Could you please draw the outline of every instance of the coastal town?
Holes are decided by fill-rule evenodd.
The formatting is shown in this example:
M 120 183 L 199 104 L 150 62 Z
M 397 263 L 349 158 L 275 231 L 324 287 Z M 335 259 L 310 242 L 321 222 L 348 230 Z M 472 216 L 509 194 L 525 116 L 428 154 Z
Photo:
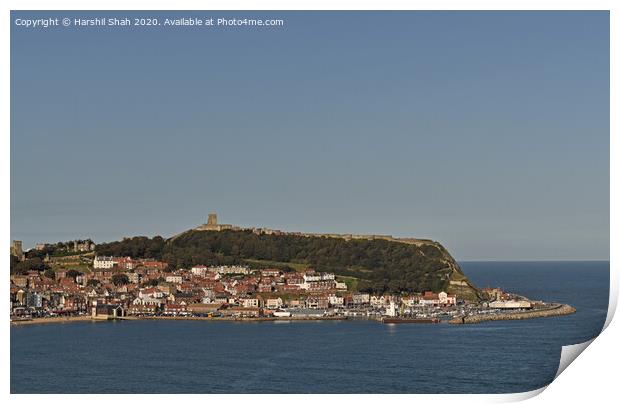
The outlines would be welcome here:
M 462 321 L 466 317 L 524 313 L 552 308 L 545 303 L 532 301 L 496 288 L 481 289 L 482 301 L 472 302 L 443 291 L 427 291 L 405 294 L 376 294 L 353 290 L 349 280 L 327 272 L 318 272 L 310 268 L 287 269 L 275 268 L 253 268 L 241 265 L 219 266 L 195 265 L 191 267 L 171 270 L 167 263 L 156 259 L 96 255 L 94 242 L 88 240 L 78 240 L 54 246 L 54 256 L 45 255 L 45 271 L 33 270 L 12 274 L 10 278 L 11 322 L 67 320 L 162 319 L 263 320 L 345 319 L 366 317 L 385 322 L 419 322 Z M 26 255 L 18 240 L 11 244 L 11 256 L 23 261 Z M 50 250 L 51 245 L 38 243 L 33 250 L 39 253 Z

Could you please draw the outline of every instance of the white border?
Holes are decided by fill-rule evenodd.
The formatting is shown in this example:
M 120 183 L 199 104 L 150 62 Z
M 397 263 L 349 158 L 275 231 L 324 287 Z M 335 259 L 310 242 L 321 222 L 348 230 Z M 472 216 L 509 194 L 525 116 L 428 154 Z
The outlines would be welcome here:
M 617 111 L 618 83 L 616 79 L 618 68 L 618 2 L 610 0 L 582 1 L 572 0 L 566 1 L 536 0 L 506 1 L 477 0 L 466 2 L 462 0 L 440 1 L 404 1 L 384 0 L 379 3 L 368 1 L 343 1 L 331 0 L 299 1 L 292 5 L 290 1 L 198 1 L 182 0 L 173 2 L 155 1 L 117 0 L 80 2 L 75 0 L 47 1 L 3 1 L 2 37 L 0 52 L 7 57 L 2 59 L 8 62 L 10 55 L 10 10 L 345 10 L 349 9 L 378 10 L 610 10 L 611 36 L 610 40 L 611 74 L 610 80 L 611 88 L 610 111 Z M 611 322 L 616 310 L 618 295 L 618 255 L 613 246 L 619 246 L 618 229 L 618 218 L 614 209 L 620 201 L 618 197 L 618 162 L 613 157 L 618 155 L 617 118 L 611 113 L 610 161 L 611 167 L 610 211 L 611 228 L 610 241 L 611 279 L 609 309 L 605 325 L 606 331 L 591 344 L 590 354 L 578 360 L 579 368 L 569 369 L 556 381 L 550 385 L 547 393 L 539 396 L 534 400 L 556 401 L 591 400 L 599 397 L 614 397 L 616 392 L 614 375 L 619 358 L 615 342 L 620 334 L 617 324 Z M 202 401 L 208 398 L 238 402 L 249 400 L 261 402 L 288 402 L 307 403 L 325 399 L 342 401 L 368 403 L 383 399 L 382 395 L 323 395 L 319 397 L 312 395 L 238 395 L 215 397 L 208 395 L 183 395 L 183 400 Z M 10 65 L 5 62 L 0 65 L 3 88 L 2 106 L 3 116 L 3 134 L 1 140 L 3 155 L 1 163 L 2 173 L 0 186 L 5 190 L 10 189 L 10 90 Z M 110 400 L 147 400 L 164 403 L 176 399 L 176 395 L 159 395 L 155 396 L 139 395 L 43 395 L 14 395 L 9 398 L 17 402 L 44 401 L 82 402 L 86 399 L 95 402 L 106 402 Z M 397 395 L 389 397 L 398 400 L 422 399 L 437 402 L 457 401 L 463 403 L 503 402 L 523 400 L 537 395 L 546 388 L 530 392 L 502 395 Z M 9 396 L 9 323 L 5 320 L 5 326 L 1 327 L 3 341 L 2 350 L 6 365 L 2 370 L 2 392 L 5 397 Z M 10 242 L 10 198 L 4 197 L 1 202 L 5 213 L 1 218 L 5 228 L 0 245 L 8 246 Z M 590 342 L 566 349 L 574 356 Z M 4 287 L 0 299 L 8 300 L 8 289 Z M 9 270 L 6 264 L 5 273 Z

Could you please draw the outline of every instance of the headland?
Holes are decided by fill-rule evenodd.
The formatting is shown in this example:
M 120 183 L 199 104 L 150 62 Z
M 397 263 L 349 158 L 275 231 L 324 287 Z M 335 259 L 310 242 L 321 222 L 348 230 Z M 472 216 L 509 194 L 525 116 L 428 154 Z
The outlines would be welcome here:
M 288 232 L 266 228 L 244 228 L 228 224 L 219 224 L 215 214 L 210 214 L 206 223 L 166 239 L 162 237 L 134 237 L 108 243 L 96 244 L 89 239 L 38 245 L 33 249 L 24 252 L 20 242 L 15 241 L 11 247 L 11 304 L 12 324 L 38 324 L 98 320 L 139 319 L 233 321 L 273 321 L 340 320 L 357 317 L 375 319 L 388 323 L 439 323 L 466 324 L 484 321 L 521 319 L 571 314 L 575 309 L 565 305 L 535 301 L 500 288 L 479 289 L 468 279 L 452 256 L 439 242 L 420 238 L 398 238 L 382 235 Z

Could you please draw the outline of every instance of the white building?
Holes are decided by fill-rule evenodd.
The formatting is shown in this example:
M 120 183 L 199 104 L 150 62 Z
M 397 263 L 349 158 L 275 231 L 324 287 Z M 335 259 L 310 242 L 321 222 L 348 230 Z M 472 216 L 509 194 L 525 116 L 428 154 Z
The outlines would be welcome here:
M 335 295 L 336 294 L 332 294 L 328 296 L 329 305 L 333 307 L 340 307 L 344 306 L 344 297 Z
M 246 275 L 250 273 L 250 269 L 248 267 L 238 266 L 218 266 L 220 267 L 216 267 L 217 273 L 222 274 L 244 274 Z
M 439 302 L 438 298 L 435 298 L 435 296 L 422 296 L 419 300 L 419 305 L 424 306 L 431 306 L 439 304 Z
M 131 283 L 139 283 L 140 277 L 138 273 L 130 272 L 128 272 L 124 274 L 126 274 L 128 278 Z
M 317 282 L 321 280 L 321 274 L 317 273 L 306 273 L 303 275 L 304 283 L 314 282 Z
M 332 273 L 320 273 L 313 272 L 309 273 L 305 273 L 303 276 L 305 284 L 306 283 L 312 282 L 327 281 L 331 281 L 335 280 L 335 275 Z
M 183 279 L 181 275 L 168 275 L 170 276 L 166 276 L 165 281 L 171 283 L 178 283 L 178 284 L 182 283 L 182 281 Z
M 370 295 L 367 293 L 356 293 L 352 295 L 353 304 L 357 305 L 368 304 L 369 304 L 370 300 Z
M 191 268 L 191 273 L 195 275 L 205 277 L 208 271 L 208 267 L 201 265 L 197 266 L 195 266 Z
M 111 269 L 117 262 L 114 257 L 98 256 L 97 255 L 94 259 L 93 264 L 94 269 Z
M 132 302 L 133 305 L 159 305 L 164 303 L 163 299 L 160 299 L 152 297 L 136 297 Z
M 494 301 L 488 304 L 490 308 L 507 309 L 528 309 L 532 307 L 531 302 L 523 300 L 521 301 L 510 300 L 508 301 Z
M 397 314 L 397 308 L 395 303 L 392 299 L 392 301 L 390 301 L 389 306 L 386 311 L 386 315 L 391 317 L 395 317 Z
M 372 307 L 381 308 L 385 306 L 387 300 L 385 296 L 376 296 L 374 295 L 370 297 L 370 304 Z
M 240 301 L 243 307 L 246 308 L 258 308 L 259 306 L 259 299 L 255 298 L 241 298 Z
M 270 309 L 276 309 L 280 308 L 283 304 L 283 302 L 281 298 L 279 297 L 277 298 L 268 298 L 266 301 L 266 307 Z
M 303 275 L 303 281 L 300 285 L 300 289 L 307 290 L 330 289 L 336 286 L 335 277 L 334 273 L 326 273 L 308 272 Z M 346 283 L 343 288 L 346 290 Z
M 156 298 L 161 298 L 165 295 L 164 294 L 163 292 L 156 288 L 147 288 L 145 289 L 141 289 L 137 295 L 141 298 L 149 297 Z
M 449 295 L 443 291 L 436 294 L 426 292 L 419 300 L 419 304 L 424 306 L 441 305 L 447 305 L 447 306 L 456 304 L 456 296 L 453 295 Z
M 202 288 L 203 294 L 204 292 L 203 303 L 209 303 L 213 302 L 216 296 L 216 294 L 212 289 L 206 288 Z M 205 299 L 207 299 L 210 301 L 205 301 Z
M 456 296 L 450 295 L 443 291 L 438 294 L 439 303 L 443 305 L 455 305 L 456 303 Z

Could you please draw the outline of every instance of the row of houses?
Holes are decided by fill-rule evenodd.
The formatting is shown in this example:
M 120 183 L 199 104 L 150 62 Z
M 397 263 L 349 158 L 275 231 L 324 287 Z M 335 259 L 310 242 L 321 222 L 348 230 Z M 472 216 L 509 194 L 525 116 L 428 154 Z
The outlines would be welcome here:
M 134 259 L 131 257 L 96 256 L 93 261 L 93 267 L 95 270 L 100 269 L 108 269 L 117 268 L 125 270 L 132 270 L 141 267 L 163 271 L 168 267 L 168 264 L 164 262 L 151 259 Z
M 217 307 L 227 310 L 239 308 L 249 313 L 256 309 L 269 311 L 284 308 L 292 308 L 308 310 L 322 310 L 346 308 L 371 308 L 384 311 L 392 303 L 408 306 L 447 306 L 456 304 L 456 297 L 443 292 L 437 294 L 430 292 L 406 297 L 394 295 L 375 295 L 349 292 L 345 283 L 338 281 L 333 273 L 322 273 L 311 270 L 295 272 L 271 268 L 255 270 L 242 266 L 212 266 L 196 265 L 191 268 L 168 271 L 166 263 L 145 259 L 133 259 L 129 257 L 95 257 L 97 264 L 90 272 L 82 273 L 72 270 L 57 270 L 52 278 L 37 271 L 31 271 L 26 274 L 11 276 L 11 296 L 12 308 L 25 307 L 53 311 L 86 312 L 93 302 L 104 305 L 121 305 L 127 313 L 140 314 L 170 314 L 189 307 L 210 309 Z

